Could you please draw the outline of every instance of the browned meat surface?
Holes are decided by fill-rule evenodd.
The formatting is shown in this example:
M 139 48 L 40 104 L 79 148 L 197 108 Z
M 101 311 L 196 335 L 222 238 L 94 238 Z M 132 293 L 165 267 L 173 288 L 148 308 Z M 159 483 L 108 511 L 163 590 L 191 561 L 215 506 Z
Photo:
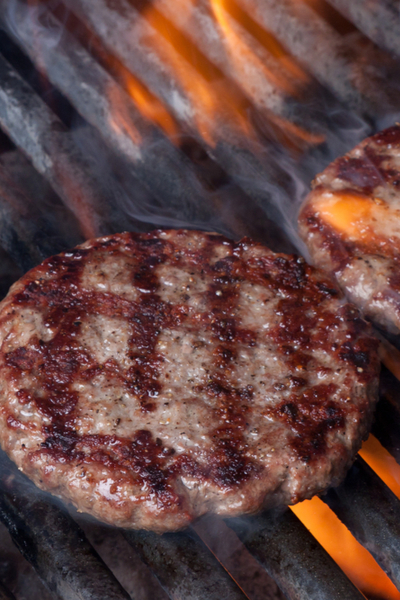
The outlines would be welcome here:
M 262 507 L 295 502 L 312 496 L 342 479 L 368 430 L 376 395 L 378 363 L 374 342 L 356 309 L 346 304 L 334 284 L 299 258 L 276 254 L 246 238 L 237 244 L 217 235 L 188 231 L 157 231 L 147 234 L 126 233 L 91 241 L 71 251 L 48 259 L 15 284 L 0 309 L 0 410 L 2 447 L 35 483 L 103 520 L 118 526 L 148 528 L 159 532 L 180 528 L 208 510 L 227 516 L 255 512 Z
M 336 276 L 337 281 L 349 300 L 359 306 L 365 316 L 390 333 L 397 336 L 400 332 L 400 126 L 396 125 L 367 139 L 345 156 L 336 160 L 315 179 L 313 189 L 302 208 L 299 219 L 300 233 L 309 248 L 314 263 Z

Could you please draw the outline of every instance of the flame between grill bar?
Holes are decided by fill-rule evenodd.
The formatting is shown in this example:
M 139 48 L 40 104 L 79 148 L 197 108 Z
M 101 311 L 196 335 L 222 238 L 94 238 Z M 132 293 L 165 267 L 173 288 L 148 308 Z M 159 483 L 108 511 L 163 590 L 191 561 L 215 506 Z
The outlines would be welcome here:
M 16 600 L 15 596 L 2 584 L 0 582 L 0 600 Z
M 177 120 L 187 132 L 202 143 L 211 157 L 226 171 L 234 182 L 276 223 L 282 219 L 280 211 L 272 201 L 278 188 L 281 198 L 290 204 L 295 194 L 296 184 L 280 164 L 284 158 L 281 151 L 276 155 L 271 144 L 266 141 L 262 147 L 254 143 L 248 133 L 235 126 L 234 120 L 229 120 L 224 112 L 215 114 L 212 119 L 197 102 L 198 90 L 183 89 L 172 69 L 153 49 L 152 43 L 160 39 L 155 29 L 125 0 L 119 0 L 110 4 L 102 0 L 94 5 L 86 0 L 68 0 L 65 4 L 100 38 L 103 45 L 111 53 L 116 55 L 135 76 L 145 83 L 152 92 L 161 99 Z M 207 143 L 208 135 L 201 139 L 198 132 L 212 130 L 213 142 Z M 165 42 L 167 50 L 179 61 L 179 54 Z M 299 181 L 305 179 L 305 173 L 299 168 L 296 173 L 296 177 Z M 185 71 L 180 77 L 181 81 L 188 75 Z M 204 80 L 204 86 L 210 85 Z M 297 167 L 292 163 L 295 172 Z M 189 72 L 194 69 L 189 66 Z
M 350 530 L 359 542 L 367 548 L 399 589 L 400 585 L 400 502 L 391 491 L 365 462 L 359 456 L 347 475 L 345 480 L 339 487 L 329 490 L 323 499 Z
M 188 600 L 222 600 L 243 600 L 247 598 L 222 566 L 207 549 L 194 530 L 191 529 L 185 532 L 159 536 L 151 532 L 141 531 L 125 530 L 124 535 L 139 553 L 143 561 L 150 567 L 162 586 L 173 600 L 184 598 Z
M 190 202 L 191 209 L 194 205 L 197 211 L 191 218 L 206 222 L 214 211 L 202 189 L 199 181 L 196 190 L 192 163 L 184 157 L 183 153 L 176 150 L 171 142 L 138 112 L 129 96 L 86 50 L 66 30 L 56 47 L 47 47 L 38 43 L 36 31 L 29 18 L 29 8 L 16 1 L 13 16 L 18 29 L 18 36 L 14 35 L 14 40 L 21 45 L 39 70 L 44 72 L 54 86 L 61 90 L 87 122 L 93 125 L 115 152 L 123 157 L 133 175 L 148 189 L 151 194 L 163 200 L 168 196 L 171 205 L 184 212 L 184 205 Z M 48 13 L 44 13 L 48 25 L 62 27 L 55 16 Z M 119 109 L 122 113 L 121 117 L 111 118 Z M 8 33 L 12 35 L 14 31 L 7 28 Z
M 398 28 L 398 22 L 400 15 L 400 8 L 397 0 L 373 0 L 369 2 L 365 2 L 365 0 L 351 0 L 351 2 L 344 0 L 329 0 L 327 1 L 352 22 L 372 40 L 379 46 L 400 55 L 400 42 Z
M 77 243 L 58 223 L 80 221 L 82 238 L 128 228 L 114 196 L 106 194 L 100 175 L 97 179 L 70 131 L 5 58 L 0 55 L 0 126 L 33 163 L 25 168 L 39 172 L 51 185 L 58 216 L 58 221 L 49 219 L 40 198 L 44 183 L 40 175 L 36 194 L 18 176 L 18 168 L 26 163 L 19 150 L 0 157 L 0 243 L 24 270 L 47 256 Z M 210 197 L 200 168 L 135 108 L 126 91 L 84 45 L 66 31 L 53 49 L 39 48 L 25 11 L 30 8 L 16 0 L 14 15 L 18 33 L 2 24 L 31 60 L 66 97 L 88 124 L 86 133 L 110 147 L 110 155 L 128 163 L 132 175 L 154 198 L 170 197 L 172 208 L 195 216 L 197 223 L 212 220 L 226 199 L 223 195 Z M 158 32 L 128 0 L 105 1 L 66 0 L 65 4 L 97 35 L 101 44 L 117 56 L 163 102 L 179 126 L 179 133 L 196 139 L 222 180 L 230 178 L 245 210 L 266 220 L 264 230 L 271 229 L 269 218 L 279 218 L 271 200 L 279 188 L 280 196 L 289 200 L 294 191 L 286 170 L 280 166 L 280 159 L 289 160 L 290 154 L 281 148 L 276 152 L 269 136 L 261 148 L 222 114 L 213 120 L 213 139 L 203 134 L 198 124 L 211 125 L 196 103 L 196 90 L 188 90 L 148 43 L 157 38 L 165 52 L 171 52 L 167 38 L 160 42 Z M 87 541 L 81 529 L 67 513 L 38 492 L 30 496 L 29 485 L 15 469 L 6 466 L 0 498 L 0 519 L 6 524 L 17 546 L 56 596 L 66 600 L 103 598 L 118 600 L 129 597 Z M 360 66 L 360 47 L 356 39 L 352 53 L 340 35 L 307 6 L 293 0 L 273 1 L 237 0 L 237 8 L 248 12 L 280 41 L 307 69 L 310 74 L 335 94 L 338 109 L 342 101 L 359 113 L 375 118 L 391 107 L 391 97 L 378 82 L 383 82 L 373 64 L 366 77 Z M 273 577 L 291 600 L 355 600 L 364 598 L 292 513 L 272 511 L 253 518 L 226 520 L 252 554 Z M 124 531 L 124 535 L 156 575 L 172 599 L 244 599 L 245 595 L 193 530 L 159 537 L 149 532 Z M 398 501 L 359 458 L 344 485 L 328 494 L 326 500 L 365 546 L 371 550 L 396 583 L 400 584 Z M 223 16 L 273 75 L 256 90 L 251 84 L 261 73 L 260 63 L 255 62 L 250 76 L 243 65 L 244 80 L 232 67 L 222 49 L 220 28 L 200 1 L 193 14 L 195 30 L 163 0 L 153 2 L 159 13 L 197 46 L 204 56 L 231 79 L 258 108 L 290 119 L 302 126 L 308 119 L 308 108 L 298 110 L 292 95 L 278 86 L 279 65 L 224 11 Z M 362 8 L 358 0 L 348 8 L 339 0 L 330 2 L 382 46 L 395 49 L 387 16 L 393 14 L 393 3 L 385 0 L 380 8 Z M 400 445 L 395 429 L 400 422 L 400 409 L 391 391 L 384 391 L 374 432 L 399 461 Z M 118 126 L 111 119 L 113 97 L 127 109 L 127 120 Z M 384 36 L 378 39 L 368 18 L 385 19 Z M 308 170 L 298 165 L 293 168 L 298 181 L 306 182 Z M 335 128 L 315 119 L 313 125 L 330 136 Z M 276 250 L 283 238 L 275 231 L 266 242 Z M 57 17 L 43 8 L 47 24 L 58 26 Z M 0 599 L 13 597 L 0 588 Z
M 378 404 L 372 431 L 381 443 L 399 463 L 400 461 L 400 397 L 398 380 L 387 370 L 383 369 L 381 376 L 381 391 L 380 400 Z
M 360 600 L 364 597 L 347 578 L 328 554 L 320 546 L 296 516 L 288 510 L 284 512 L 274 510 L 258 516 L 241 519 L 230 519 L 225 522 L 232 528 L 251 553 L 275 580 L 284 593 L 292 600 L 309 600 L 313 598 L 320 600 Z M 321 574 L 322 578 L 316 577 L 316 573 Z

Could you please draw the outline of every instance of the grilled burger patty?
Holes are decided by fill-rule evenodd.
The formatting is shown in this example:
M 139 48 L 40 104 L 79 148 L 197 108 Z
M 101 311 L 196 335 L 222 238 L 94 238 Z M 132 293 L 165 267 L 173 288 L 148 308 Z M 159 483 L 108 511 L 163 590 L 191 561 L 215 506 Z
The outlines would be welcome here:
M 313 189 L 302 208 L 299 219 L 299 230 L 309 249 L 313 260 L 316 265 L 334 274 L 340 286 L 350 300 L 359 306 L 365 316 L 390 333 L 397 336 L 400 332 L 400 126 L 396 125 L 367 139 L 346 155 L 336 160 L 314 180 Z
M 378 365 L 375 344 L 357 310 L 344 302 L 336 285 L 297 257 L 274 253 L 246 238 L 237 244 L 219 235 L 190 231 L 157 231 L 147 234 L 124 233 L 87 242 L 72 251 L 48 259 L 17 282 L 0 306 L 0 353 L 1 445 L 15 462 L 40 487 L 74 503 L 80 509 L 114 525 L 163 531 L 179 529 L 208 510 L 230 517 L 311 497 L 340 481 L 367 433 L 376 396 Z

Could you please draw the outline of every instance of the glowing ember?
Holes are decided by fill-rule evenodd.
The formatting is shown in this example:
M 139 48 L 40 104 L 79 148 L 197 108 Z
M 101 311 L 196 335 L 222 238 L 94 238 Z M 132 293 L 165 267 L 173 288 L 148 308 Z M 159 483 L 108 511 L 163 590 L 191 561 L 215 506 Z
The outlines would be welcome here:
M 367 597 L 381 598 L 387 600 L 400 600 L 400 593 L 369 553 L 353 536 L 327 505 L 315 496 L 312 500 L 307 500 L 291 508 L 292 510 L 351 580 Z
M 135 105 L 144 117 L 158 126 L 173 140 L 178 133 L 179 128 L 176 122 L 168 111 L 160 101 L 149 91 L 147 87 L 129 72 L 120 62 L 113 58 L 113 69 L 119 72 L 124 83 L 126 90 L 133 100 Z M 129 115 L 129 111 L 127 106 L 116 97 L 110 98 L 115 109 L 110 116 L 115 126 L 122 129 L 130 134 L 133 140 L 140 142 L 140 135 L 135 128 Z
M 251 127 L 245 115 L 248 103 L 242 94 L 235 93 L 230 90 L 231 85 L 215 65 L 208 60 L 182 31 L 175 27 L 174 23 L 168 19 L 158 10 L 154 6 L 150 5 L 144 10 L 143 15 L 150 26 L 157 32 L 155 52 L 159 54 L 165 64 L 169 64 L 172 68 L 179 84 L 184 90 L 191 103 L 192 117 L 200 134 L 208 144 L 214 145 L 214 129 L 220 125 L 229 123 L 231 130 L 237 128 L 247 135 L 251 135 Z M 223 81 L 224 87 L 220 87 Z

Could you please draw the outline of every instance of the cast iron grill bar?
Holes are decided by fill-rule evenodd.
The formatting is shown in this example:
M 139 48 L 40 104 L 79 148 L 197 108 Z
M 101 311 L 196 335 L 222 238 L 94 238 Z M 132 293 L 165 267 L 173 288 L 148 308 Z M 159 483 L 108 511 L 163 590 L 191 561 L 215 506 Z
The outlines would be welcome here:
M 189 4 L 190 18 L 185 10 L 176 10 L 173 4 L 167 0 L 158 0 L 152 3 L 152 9 L 157 9 L 189 38 L 202 53 L 239 87 L 262 113 L 267 111 L 266 118 L 274 118 L 272 113 L 303 129 L 306 135 L 310 136 L 310 145 L 317 142 L 317 137 L 312 141 L 314 133 L 322 137 L 336 132 L 328 129 L 324 113 L 315 110 L 315 97 L 328 107 L 329 101 L 325 89 L 321 86 L 315 80 L 290 58 L 292 65 L 283 59 L 278 59 L 255 38 L 231 15 L 222 3 L 218 3 L 218 9 L 232 34 L 245 48 L 239 47 L 235 44 L 231 45 L 211 9 L 209 0 L 200 0 L 193 4 Z M 274 39 L 274 45 L 278 45 Z
M 201 118 L 209 119 L 196 103 L 194 90 L 184 92 L 176 81 L 176 76 L 168 65 L 152 48 L 148 40 L 156 39 L 162 43 L 166 43 L 127 0 L 114 0 L 112 4 L 104 0 L 99 0 L 95 5 L 89 0 L 66 0 L 65 3 L 89 29 L 93 30 L 110 53 L 115 53 L 125 66 L 168 106 L 178 121 L 188 128 L 189 133 L 197 140 L 198 135 L 196 119 L 200 116 L 195 113 L 201 111 Z M 279 156 L 274 155 L 273 145 L 266 142 L 262 147 L 252 141 L 247 134 L 234 128 L 231 121 L 226 122 L 226 115 L 214 115 L 208 125 L 213 128 L 216 139 L 215 146 L 206 148 L 209 154 L 230 176 L 234 182 L 264 210 L 268 218 L 276 222 L 282 221 L 282 215 L 271 199 L 276 195 L 278 188 L 281 197 L 291 204 L 296 184 L 279 162 L 286 160 L 280 151 Z M 304 179 L 306 175 L 291 161 L 291 166 L 298 181 Z M 181 60 L 177 54 L 177 64 Z
M 103 597 L 109 600 L 129 600 L 129 596 L 106 566 L 87 540 L 82 530 L 63 508 L 57 506 L 41 493 L 12 466 L 8 466 L 5 459 L 1 456 L 2 478 L 1 476 L 2 489 L 0 495 L 0 519 L 7 528 L 13 541 L 22 554 L 32 565 L 47 587 L 62 600 L 98 600 Z
M 124 530 L 123 534 L 131 545 L 137 550 L 141 558 L 149 567 L 164 589 L 173 600 L 206 600 L 245 600 L 246 596 L 241 590 L 223 567 L 207 548 L 192 528 L 185 532 L 167 533 L 161 536 L 149 531 Z
M 34 214 L 34 210 L 29 210 L 29 203 L 21 191 L 17 188 L 1 163 L 0 156 L 0 244 L 8 253 L 23 271 L 27 271 L 46 258 L 46 253 L 41 246 L 42 241 L 46 242 L 46 226 L 41 215 Z
M 232 528 L 249 551 L 267 571 L 290 600 L 361 600 L 365 598 L 351 582 L 295 515 L 289 509 L 284 512 L 277 510 L 273 510 L 257 516 L 238 519 L 230 519 L 226 520 L 227 525 Z
M 208 83 L 193 66 L 182 60 L 181 56 L 174 48 L 141 14 L 128 0 L 117 0 L 111 4 L 105 0 L 101 0 L 95 5 L 89 0 L 65 0 L 65 5 L 72 10 L 87 27 L 98 35 L 106 49 L 112 54 L 117 55 L 124 65 L 173 111 L 174 115 L 190 132 L 197 136 L 198 123 L 204 122 L 209 128 L 215 127 L 218 133 L 218 137 L 231 143 L 245 142 L 244 137 L 234 130 L 226 114 L 219 114 L 211 123 L 210 118 L 197 102 L 199 91 L 188 86 L 184 89 L 179 80 L 179 74 L 185 64 L 183 76 L 192 75 L 194 80 L 203 81 L 205 90 Z M 174 69 L 165 56 L 172 56 Z
M 328 0 L 329 3 L 373 41 L 379 46 L 400 56 L 399 20 L 400 16 L 400 5 L 398 0 L 370 0 L 367 2 L 364 0 Z
M 400 502 L 392 492 L 366 463 L 362 458 L 358 457 L 355 463 L 348 473 L 345 480 L 339 487 L 330 489 L 323 499 L 337 515 L 361 544 L 371 553 L 396 586 L 400 590 Z
M 16 600 L 15 596 L 14 596 L 10 590 L 8 590 L 0 581 L 0 600 Z
M 390 453 L 400 464 L 400 396 L 399 381 L 383 366 L 380 381 L 380 399 L 377 406 L 372 432 L 380 442 Z
M 108 200 L 94 178 L 86 161 L 70 138 L 64 125 L 7 61 L 4 57 L 0 55 L 0 124 L 2 128 L 13 141 L 29 158 L 39 173 L 45 177 L 65 204 L 75 215 L 85 237 L 94 237 L 103 233 L 104 222 L 112 228 L 117 226 L 115 215 L 110 208 Z
M 271 111 L 276 114 L 290 119 L 296 116 L 293 112 L 293 98 L 289 97 L 299 91 L 295 86 L 289 85 L 279 61 L 256 41 L 221 5 L 220 9 L 232 32 L 251 51 L 242 55 L 242 51 L 236 47 L 235 60 L 233 61 L 228 45 L 224 39 L 225 35 L 210 8 L 210 3 L 205 0 L 187 5 L 187 10 L 176 10 L 173 4 L 167 0 L 158 0 L 151 5 L 151 10 L 156 10 L 187 36 L 202 53 L 241 89 L 259 109 Z M 250 52 L 255 59 L 251 59 Z M 294 72 L 291 77 L 296 78 Z
M 60 231 L 48 218 L 48 206 L 43 206 L 43 196 L 49 195 L 50 191 L 44 186 L 40 176 L 17 149 L 0 156 L 0 243 L 17 265 L 24 271 L 29 270 L 49 256 L 62 251 L 81 241 L 76 235 L 69 235 L 64 239 L 65 231 Z M 71 215 L 67 215 L 59 207 L 53 206 L 55 216 L 72 225 L 72 231 L 77 227 Z M 29 173 L 30 188 L 18 176 L 22 170 Z M 52 200 L 56 201 L 53 194 Z
M 238 0 L 239 5 L 268 31 L 272 33 L 292 55 L 300 61 L 315 78 L 355 111 L 374 117 L 382 108 L 387 109 L 389 100 L 384 89 L 385 82 L 380 76 L 379 69 L 369 66 L 368 73 L 363 74 L 363 69 L 356 52 L 351 53 L 339 34 L 309 6 L 299 0 L 265 0 L 261 2 L 254 0 Z
M 102 39 L 104 45 L 112 53 L 116 53 L 128 69 L 146 83 L 175 113 L 178 119 L 184 121 L 191 129 L 195 128 L 194 122 L 196 118 L 196 98 L 191 96 L 190 90 L 183 90 L 177 79 L 176 73 L 162 57 L 167 52 L 173 53 L 172 47 L 152 26 L 133 5 L 126 0 L 117 0 L 111 4 L 103 0 L 99 0 L 95 7 L 89 0 L 64 0 L 65 4 L 91 29 Z M 233 142 L 232 133 L 226 130 L 226 126 L 223 122 L 223 118 L 219 118 L 217 124 L 222 130 L 222 138 Z M 214 63 L 223 63 L 223 52 L 216 53 L 214 48 L 206 50 Z M 340 41 L 330 29 L 326 26 L 331 34 L 328 41 L 334 41 L 336 47 Z M 221 36 L 214 23 L 212 27 L 217 38 Z M 361 103 L 358 92 L 352 91 L 358 97 L 357 105 Z M 190 35 L 195 36 L 197 43 L 199 36 L 194 33 Z M 203 39 L 200 47 L 206 46 Z M 179 69 L 179 61 L 175 60 L 176 65 Z M 179 16 L 175 16 L 175 20 L 179 20 L 180 25 Z M 343 68 L 340 75 L 343 80 Z M 348 68 L 345 74 L 348 76 Z
M 89 53 L 84 49 L 74 37 L 64 30 L 62 37 L 56 45 L 49 47 L 38 42 L 38 35 L 33 26 L 30 16 L 31 7 L 15 0 L 13 7 L 13 28 L 8 28 L 6 19 L 3 26 L 14 40 L 28 55 L 39 71 L 43 71 L 53 85 L 65 95 L 85 120 L 95 127 L 112 149 L 124 158 L 136 178 L 148 189 L 150 193 L 164 201 L 167 195 L 170 200 L 170 205 L 182 209 L 189 201 L 191 206 L 196 206 L 197 214 L 192 216 L 199 222 L 206 222 L 210 217 L 210 202 L 202 191 L 198 180 L 197 185 L 190 161 L 180 152 L 138 112 L 129 96 Z M 48 26 L 63 27 L 56 17 L 42 8 Z M 44 32 L 45 24 L 41 25 Z

